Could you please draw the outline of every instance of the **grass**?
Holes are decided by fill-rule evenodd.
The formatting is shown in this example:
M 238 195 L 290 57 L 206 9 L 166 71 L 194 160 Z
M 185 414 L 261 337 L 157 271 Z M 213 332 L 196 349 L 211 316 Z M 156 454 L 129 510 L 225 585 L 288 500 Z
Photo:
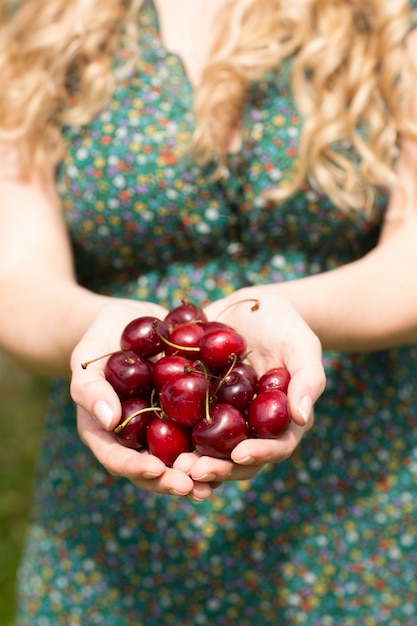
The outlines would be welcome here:
M 23 544 L 31 501 L 35 466 L 38 449 L 39 436 L 42 423 L 46 387 L 45 381 L 23 371 L 0 353 L 0 437 L 1 453 L 0 472 L 0 626 L 12 626 L 15 607 L 15 577 Z

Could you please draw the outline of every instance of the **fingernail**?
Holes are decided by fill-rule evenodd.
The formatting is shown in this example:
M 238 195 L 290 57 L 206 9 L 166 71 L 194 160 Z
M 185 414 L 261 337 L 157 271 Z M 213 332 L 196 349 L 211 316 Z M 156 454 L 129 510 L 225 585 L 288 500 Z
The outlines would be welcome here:
M 206 482 L 215 481 L 216 479 L 216 475 L 213 473 L 207 473 L 207 474 L 196 477 L 193 477 L 193 479 L 201 482 Z
M 250 456 L 248 456 L 241 459 L 235 459 L 235 462 L 239 464 L 246 465 L 252 464 L 254 462 L 254 458 Z
M 188 495 L 182 492 L 177 490 L 174 488 L 173 488 L 169 490 L 168 493 L 173 496 L 183 496 Z
M 113 419 L 114 413 L 112 408 L 107 402 L 103 401 L 99 401 L 95 404 L 93 413 L 95 418 L 105 429 L 109 429 Z
M 187 494 L 187 496 L 185 496 L 187 499 L 196 504 L 198 504 L 204 501 L 205 500 L 196 497 L 191 494 Z
M 303 419 L 304 423 L 307 423 L 312 409 L 313 404 L 311 398 L 308 396 L 304 396 L 301 400 L 298 409 L 299 407 L 299 412 L 300 414 Z
M 151 480 L 157 478 L 161 475 L 161 472 L 148 470 L 150 471 L 145 471 L 143 475 L 143 478 Z

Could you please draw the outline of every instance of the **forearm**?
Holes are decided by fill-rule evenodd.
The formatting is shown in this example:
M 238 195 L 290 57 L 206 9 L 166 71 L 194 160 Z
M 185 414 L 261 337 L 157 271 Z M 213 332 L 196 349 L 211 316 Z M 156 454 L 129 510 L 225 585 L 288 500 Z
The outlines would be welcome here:
M 332 271 L 282 284 L 282 290 L 321 340 L 324 349 L 346 351 L 373 351 L 398 346 L 417 344 L 417 149 L 415 141 L 403 139 L 397 164 L 399 186 L 392 192 L 382 227 L 382 234 L 377 247 L 359 260 Z M 413 116 L 417 120 L 417 95 L 413 100 Z M 414 55 L 417 51 L 417 38 L 413 37 Z
M 2 277 L 0 284 L 0 291 L 3 304 L 0 319 L 0 345 L 9 353 L 26 367 L 43 374 L 61 376 L 68 376 L 71 352 L 98 313 L 109 300 L 97 295 L 79 286 L 69 278 L 63 277 L 53 272 L 42 271 L 34 269 L 29 273 L 23 268 L 6 277 Z
M 322 342 L 323 349 L 342 351 L 373 351 L 396 346 L 417 344 L 417 291 L 416 254 L 408 248 L 392 250 L 392 255 L 377 248 L 362 259 L 332 271 L 283 284 L 282 289 Z
M 71 248 L 66 227 L 62 219 L 59 202 L 53 185 L 35 178 L 27 183 L 4 173 L 9 158 L 13 161 L 14 154 L 12 150 L 4 155 L 0 144 L 1 165 L 0 172 L 0 196 L 1 200 L 0 221 L 0 348 L 8 352 L 26 366 L 39 372 L 54 375 L 68 375 L 71 352 L 107 300 L 76 285 Z

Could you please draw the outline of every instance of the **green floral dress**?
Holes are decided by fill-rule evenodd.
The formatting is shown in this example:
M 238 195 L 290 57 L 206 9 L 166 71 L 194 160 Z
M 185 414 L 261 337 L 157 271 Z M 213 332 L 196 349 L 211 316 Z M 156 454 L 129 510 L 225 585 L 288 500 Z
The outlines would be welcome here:
M 19 574 L 20 603 L 17 626 L 296 626 L 417 626 L 417 349 L 413 347 L 366 354 L 325 354 L 328 386 L 316 409 L 316 424 L 288 462 L 267 467 L 251 481 L 224 484 L 209 501 L 201 503 L 138 491 L 128 480 L 110 477 L 78 439 L 67 382 L 52 381 L 29 535 Z M 387 197 L 380 195 L 374 217 L 346 216 L 308 186 L 290 200 L 277 206 L 262 199 L 262 191 L 289 178 L 297 154 L 300 120 L 291 97 L 288 63 L 252 86 L 244 116 L 242 149 L 229 163 L 230 176 L 212 183 L 212 168 L 200 169 L 186 154 L 193 127 L 193 93 L 179 58 L 165 50 L 160 40 L 156 11 L 149 0 L 141 11 L 141 55 L 132 74 L 120 80 L 110 104 L 89 126 L 66 128 L 67 153 L 56 176 L 65 217 L 72 238 L 80 283 L 97 292 L 154 301 L 170 307 L 186 295 L 202 305 L 245 285 L 283 281 L 325 271 L 358 258 L 375 246 Z

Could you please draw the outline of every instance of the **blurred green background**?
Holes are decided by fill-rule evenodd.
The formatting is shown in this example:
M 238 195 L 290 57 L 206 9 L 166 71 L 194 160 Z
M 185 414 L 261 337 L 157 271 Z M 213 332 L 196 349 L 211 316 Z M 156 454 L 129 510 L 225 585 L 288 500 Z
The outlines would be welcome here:
M 33 482 L 45 401 L 46 384 L 45 380 L 28 373 L 0 352 L 0 444 L 1 448 L 0 461 L 0 626 L 12 626 L 15 606 L 15 577 L 20 555 L 22 549 L 32 495 Z

